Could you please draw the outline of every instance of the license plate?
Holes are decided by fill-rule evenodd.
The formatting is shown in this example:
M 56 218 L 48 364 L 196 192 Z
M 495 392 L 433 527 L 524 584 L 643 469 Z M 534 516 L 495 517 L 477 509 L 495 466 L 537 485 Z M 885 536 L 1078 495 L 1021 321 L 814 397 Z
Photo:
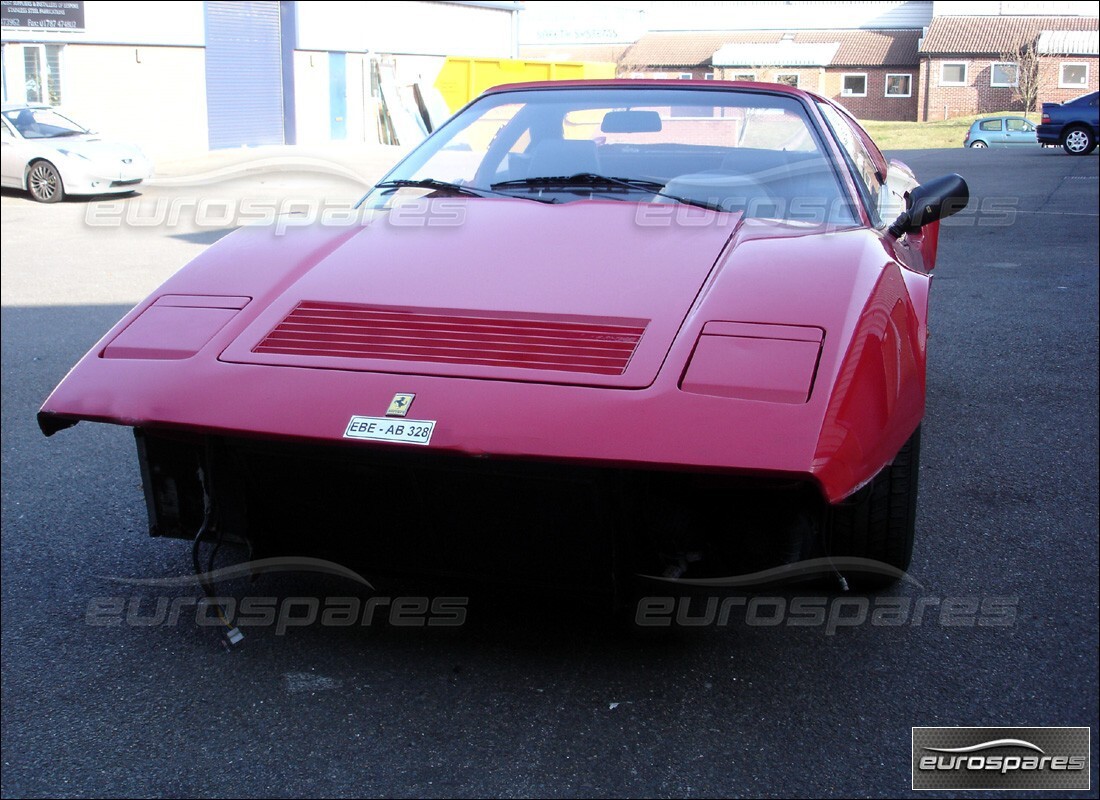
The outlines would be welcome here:
M 358 416 L 353 416 L 349 422 L 344 434 L 345 438 L 423 445 L 429 445 L 436 421 L 429 421 Z

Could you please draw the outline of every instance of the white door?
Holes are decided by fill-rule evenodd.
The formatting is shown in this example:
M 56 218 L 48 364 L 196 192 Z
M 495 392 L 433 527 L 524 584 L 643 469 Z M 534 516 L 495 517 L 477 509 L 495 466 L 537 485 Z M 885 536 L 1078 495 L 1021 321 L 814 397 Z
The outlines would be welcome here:
M 3 186 L 18 188 L 22 188 L 23 171 L 26 165 L 26 160 L 23 152 L 24 142 L 13 134 L 4 121 L 0 126 L 0 180 Z

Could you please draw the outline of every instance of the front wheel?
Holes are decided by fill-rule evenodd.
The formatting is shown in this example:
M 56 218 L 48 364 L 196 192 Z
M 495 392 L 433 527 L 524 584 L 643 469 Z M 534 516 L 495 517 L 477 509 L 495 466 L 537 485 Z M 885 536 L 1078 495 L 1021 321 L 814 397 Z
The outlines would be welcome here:
M 839 570 L 847 576 L 850 583 L 859 588 L 882 588 L 897 581 L 895 570 L 907 571 L 911 561 L 915 528 L 920 446 L 920 426 L 889 463 L 870 482 L 851 497 L 831 509 L 826 541 L 829 555 L 837 559 L 850 558 L 869 559 L 894 569 L 877 573 L 873 568 L 846 570 L 842 561 L 838 564 Z
M 1091 131 L 1084 127 L 1078 127 L 1072 128 L 1066 132 L 1063 138 L 1063 149 L 1068 153 L 1072 155 L 1086 155 L 1092 152 L 1096 145 L 1095 137 Z
M 27 177 L 27 187 L 33 199 L 43 203 L 56 203 L 64 198 L 64 190 L 62 180 L 56 167 L 48 161 L 37 161 L 31 165 Z
M 987 147 L 987 144 L 983 141 L 979 140 L 971 143 L 970 147 L 976 149 L 982 149 Z

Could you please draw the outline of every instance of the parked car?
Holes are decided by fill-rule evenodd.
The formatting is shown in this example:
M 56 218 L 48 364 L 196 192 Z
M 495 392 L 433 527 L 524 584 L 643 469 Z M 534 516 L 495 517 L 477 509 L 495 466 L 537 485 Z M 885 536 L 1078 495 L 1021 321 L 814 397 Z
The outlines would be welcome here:
M 523 84 L 491 88 L 429 136 L 366 195 L 352 224 L 241 228 L 215 244 L 135 307 L 79 362 L 43 404 L 37 419 L 46 436 L 85 420 L 129 426 L 136 434 L 152 535 L 189 538 L 195 549 L 229 538 L 249 540 L 257 554 L 280 552 L 275 542 L 319 543 L 341 530 L 382 546 L 414 540 L 413 568 L 453 573 L 471 567 L 558 585 L 572 582 L 602 542 L 619 555 L 606 563 L 634 574 L 665 574 L 680 552 L 702 550 L 687 571 L 702 570 L 734 545 L 775 546 L 780 563 L 817 556 L 848 574 L 892 582 L 909 565 L 913 545 L 921 420 L 924 413 L 928 299 L 941 219 L 967 204 L 966 181 L 954 174 L 919 185 L 905 164 L 887 160 L 849 113 L 824 97 L 788 86 L 712 81 L 610 80 Z M 521 568 L 511 555 L 518 539 L 543 555 Z
M 1100 109 L 1098 105 L 1099 92 L 1092 92 L 1063 103 L 1043 103 L 1042 108 L 1042 118 L 1037 130 L 1038 141 L 1043 144 L 1061 145 L 1066 152 L 1073 155 L 1087 155 L 1095 149 L 1100 131 Z
M 1034 146 L 1036 142 L 1036 126 L 1024 117 L 1014 116 L 997 116 L 974 120 L 964 139 L 963 146 L 972 148 Z
M 51 107 L 34 105 L 4 105 L 0 111 L 0 176 L 3 186 L 28 191 L 34 200 L 45 203 L 59 202 L 67 195 L 86 195 L 128 192 L 152 175 L 152 164 L 138 147 L 104 139 Z

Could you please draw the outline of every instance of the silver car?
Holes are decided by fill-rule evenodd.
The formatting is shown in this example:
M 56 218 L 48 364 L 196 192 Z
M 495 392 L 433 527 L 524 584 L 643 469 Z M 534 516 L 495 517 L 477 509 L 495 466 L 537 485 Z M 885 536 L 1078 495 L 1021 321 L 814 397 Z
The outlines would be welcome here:
M 3 186 L 28 191 L 35 200 L 46 203 L 58 202 L 67 195 L 90 195 L 129 192 L 152 174 L 152 163 L 138 147 L 104 139 L 48 106 L 20 105 L 0 108 L 0 174 Z

